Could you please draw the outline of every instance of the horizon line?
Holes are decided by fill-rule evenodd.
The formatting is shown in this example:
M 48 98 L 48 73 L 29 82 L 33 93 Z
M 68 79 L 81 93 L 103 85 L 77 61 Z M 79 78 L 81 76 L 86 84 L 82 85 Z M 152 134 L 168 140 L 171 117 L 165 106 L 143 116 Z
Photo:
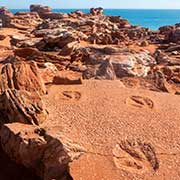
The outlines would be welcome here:
M 177 9 L 173 8 L 170 9 L 166 8 L 102 8 L 105 10 L 180 10 L 180 8 Z M 70 10 L 73 9 L 77 9 L 86 10 L 91 8 L 50 8 L 53 10 L 65 9 L 69 10 L 68 9 Z M 28 8 L 7 8 L 11 10 L 14 9 L 20 9 L 31 10 Z

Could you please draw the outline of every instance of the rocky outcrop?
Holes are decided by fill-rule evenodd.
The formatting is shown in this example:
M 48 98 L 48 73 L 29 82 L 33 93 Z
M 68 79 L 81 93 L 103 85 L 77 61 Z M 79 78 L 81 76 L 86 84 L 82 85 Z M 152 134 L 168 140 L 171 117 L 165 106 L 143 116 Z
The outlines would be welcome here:
M 36 12 L 19 12 L 15 14 L 13 14 L 5 8 L 3 7 L 1 8 L 0 9 L 0 18 L 2 21 L 2 26 L 5 27 L 17 28 L 18 29 L 25 30 L 30 29 L 35 27 L 42 22 L 42 21 L 39 16 Z
M 58 73 L 59 72 L 57 68 L 53 63 L 47 62 L 42 65 L 44 66 L 41 66 L 40 70 L 40 74 L 45 84 L 49 84 L 53 83 L 53 80 L 54 78 Z
M 78 48 L 78 42 L 74 41 L 75 42 L 71 42 L 64 46 L 60 52 L 60 55 L 65 56 L 71 56 L 76 48 Z
M 0 41 L 4 40 L 7 36 L 3 35 L 0 35 Z
M 61 71 L 54 77 L 53 82 L 55 84 L 66 84 L 64 85 L 71 84 L 82 84 L 82 74 L 77 72 L 71 71 Z
M 9 25 L 11 21 L 11 20 L 14 16 L 9 10 L 4 7 L 1 7 L 0 10 L 0 18 L 2 21 L 2 27 L 6 27 L 9 26 Z
M 38 14 L 42 14 L 46 13 L 51 12 L 51 8 L 48 6 L 44 6 L 36 4 L 32 4 L 30 7 L 30 11 L 33 12 L 37 12 Z
M 47 116 L 47 112 L 44 108 L 42 101 L 40 97 L 37 93 L 20 90 L 14 90 L 8 89 L 4 91 L 0 97 L 0 113 L 1 115 L 0 120 L 4 123 L 8 123 L 19 122 L 27 124 L 31 124 L 38 125 L 43 122 L 46 118 Z
M 70 58 L 69 56 L 65 56 L 57 55 L 60 53 L 54 52 L 48 52 L 40 51 L 36 48 L 32 48 L 26 47 L 28 48 L 23 48 L 15 49 L 14 52 L 15 55 L 21 58 L 26 59 L 26 61 L 35 61 L 38 65 L 40 68 L 38 69 L 42 72 L 43 70 L 43 72 L 47 70 L 49 63 L 54 65 L 53 66 L 58 70 L 65 70 L 68 65 L 69 67 L 70 62 Z M 52 69 L 52 66 L 49 68 Z
M 104 15 L 103 14 L 103 8 L 99 7 L 100 8 L 91 8 L 90 10 L 90 14 L 94 16 Z
M 44 6 L 36 4 L 34 4 L 30 6 L 30 11 L 33 12 L 37 12 L 42 19 L 62 19 L 63 16 L 61 15 L 63 14 L 57 13 L 52 12 L 52 9 L 48 6 Z
M 42 20 L 36 12 L 17 12 L 14 16 L 14 17 L 11 21 L 10 25 L 8 26 L 23 30 L 29 29 L 33 29 L 34 28 L 43 22 L 42 21 Z
M 116 74 L 113 67 L 112 63 L 107 59 L 108 60 L 104 60 L 101 64 L 99 68 L 96 73 L 96 78 L 105 79 L 111 80 L 115 80 L 117 78 L 116 75 Z
M 86 70 L 84 74 L 84 78 L 89 77 L 88 80 L 91 76 L 91 78 L 95 77 L 99 79 L 100 78 L 104 79 L 105 76 L 108 79 L 115 79 L 115 77 L 120 78 L 132 76 L 141 77 L 146 77 L 151 69 L 156 63 L 155 59 L 147 52 L 138 52 L 140 53 L 133 52 L 129 52 L 114 48 L 107 48 L 103 49 L 98 49 L 104 54 L 101 54 L 97 52 L 92 55 L 90 55 L 88 60 L 89 64 L 91 63 L 91 65 L 86 65 L 88 66 L 86 67 L 92 70 Z M 92 73 L 93 69 L 95 71 Z M 87 75 L 90 73 L 92 75 Z
M 0 76 L 0 113 L 2 117 L 0 119 L 3 122 L 18 122 L 30 124 L 39 124 L 45 120 L 47 113 L 43 106 L 40 95 L 46 94 L 46 88 L 42 79 L 38 68 L 35 62 L 32 61 L 28 62 L 23 61 L 23 59 L 10 57 L 6 59 L 7 63 L 1 67 Z
M 179 94 L 180 90 L 180 84 L 179 86 L 180 80 L 180 67 L 178 66 L 160 66 L 160 65 L 153 68 L 151 74 L 150 74 L 152 79 L 153 78 L 155 79 L 157 84 L 160 88 L 162 91 L 167 92 L 174 94 Z
M 84 152 L 83 148 L 78 145 L 72 143 L 70 140 L 63 136 L 58 139 L 55 137 L 53 137 L 47 132 L 43 129 L 36 126 L 29 125 L 25 125 L 18 123 L 14 123 L 12 124 L 7 124 L 2 127 L 0 131 L 0 135 L 2 147 L 5 152 L 13 159 L 18 163 L 23 165 L 27 168 L 30 169 L 43 179 L 45 180 L 56 179 L 63 179 L 67 180 L 72 179 L 68 172 L 69 166 L 68 168 L 69 163 L 75 159 L 78 159 Z
M 180 25 L 178 24 L 177 24 L 173 26 L 164 26 L 159 28 L 160 32 L 160 33 L 164 35 L 164 41 L 168 42 L 169 44 L 169 42 L 178 43 L 180 42 Z
M 35 62 L 31 61 L 29 62 L 25 62 L 20 59 L 17 61 L 11 58 L 10 60 L 13 61 L 8 63 L 7 63 L 1 67 L 0 78 L 0 91 L 1 93 L 8 89 L 26 90 L 30 92 L 36 92 L 40 94 L 41 95 L 46 93 L 46 89 L 43 81 L 41 77 L 40 76 L 38 68 Z
M 110 60 L 113 66 L 117 77 L 132 76 L 144 77 L 147 76 L 148 72 L 149 71 L 150 71 L 151 66 L 155 65 L 156 63 L 154 58 L 149 55 L 145 52 L 140 52 L 142 53 L 128 54 L 122 54 L 122 55 L 118 57 L 119 56 L 114 56 L 110 57 Z

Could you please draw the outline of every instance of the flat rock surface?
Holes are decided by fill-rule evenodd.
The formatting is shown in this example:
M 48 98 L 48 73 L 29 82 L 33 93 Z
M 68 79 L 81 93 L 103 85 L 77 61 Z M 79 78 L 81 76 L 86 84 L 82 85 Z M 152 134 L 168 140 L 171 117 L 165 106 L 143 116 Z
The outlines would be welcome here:
M 75 180 L 93 180 L 138 179 L 180 179 L 180 123 L 179 119 L 180 115 L 180 96 L 137 89 L 125 88 L 120 81 L 102 81 L 91 80 L 83 81 L 83 85 L 53 85 L 48 87 L 48 95 L 44 96 L 44 100 L 49 112 L 49 118 L 42 126 L 51 131 L 57 136 L 60 132 L 71 139 L 74 143 L 78 144 L 85 149 L 85 153 L 81 157 L 70 164 L 70 173 Z

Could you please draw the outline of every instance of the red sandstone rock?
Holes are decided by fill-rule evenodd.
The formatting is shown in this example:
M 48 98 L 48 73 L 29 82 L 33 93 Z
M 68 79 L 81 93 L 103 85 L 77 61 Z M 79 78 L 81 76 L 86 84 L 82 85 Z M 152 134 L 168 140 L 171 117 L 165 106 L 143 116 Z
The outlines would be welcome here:
M 1 118 L 0 116 L 1 123 L 8 123 L 19 122 L 27 124 L 39 125 L 41 123 L 45 120 L 46 120 L 47 113 L 43 106 L 43 105 L 42 101 L 40 97 L 37 93 L 33 92 L 22 91 L 8 89 L 4 91 L 0 97 L 0 110 Z
M 10 21 L 11 23 L 11 17 L 12 19 L 14 15 L 4 7 L 1 7 L 0 10 L 0 18 L 2 21 L 2 27 L 6 27 L 9 26 Z
M 91 8 L 90 10 L 90 14 L 92 14 L 94 16 L 102 15 L 103 13 L 103 8 L 99 7 L 100 8 Z
M 35 62 L 31 61 L 32 62 L 15 61 L 14 62 L 8 63 L 2 66 L 0 74 L 0 91 L 1 93 L 10 88 L 10 89 L 25 90 L 32 92 L 36 92 L 40 94 L 41 95 L 46 93 L 46 89 L 43 81 L 41 77 L 40 76 L 38 68 Z
M 161 35 L 162 33 L 165 37 L 164 38 L 165 41 L 169 43 L 170 42 L 179 43 L 180 39 L 180 28 L 178 24 L 177 24 L 173 26 L 164 26 L 159 28 Z
M 96 76 L 100 78 L 100 79 L 104 79 L 102 78 L 110 80 L 115 80 L 116 78 L 116 74 L 114 70 L 113 66 L 109 60 L 108 59 L 103 62 L 102 63 L 99 68 L 96 74 Z
M 61 71 L 54 77 L 53 82 L 55 84 L 66 84 L 64 85 L 71 84 L 82 84 L 82 80 L 81 78 L 82 74 L 77 72 L 71 71 Z
M 7 36 L 4 35 L 0 35 L 0 40 L 4 40 Z
M 14 15 L 11 12 L 4 8 L 1 8 L 0 11 L 0 19 L 2 19 L 2 26 L 4 27 L 8 27 L 15 28 L 23 30 L 30 29 L 36 26 L 42 22 L 42 21 L 39 16 L 36 12 L 19 12 Z
M 62 19 L 63 16 L 61 15 L 63 14 L 57 13 L 52 12 L 51 8 L 49 6 L 45 6 L 33 4 L 33 5 L 30 6 L 30 11 L 33 12 L 37 12 L 41 18 L 46 19 Z
M 49 84 L 53 82 L 54 77 L 58 74 L 58 71 L 57 67 L 53 64 L 49 62 L 45 63 L 44 62 L 43 67 L 40 68 L 40 73 L 43 80 L 45 84 Z
M 0 131 L 1 142 L 3 150 L 8 154 L 10 158 L 14 160 L 18 163 L 23 165 L 27 168 L 32 170 L 40 177 L 45 180 L 56 179 L 56 180 L 63 179 L 70 179 L 69 168 L 69 162 L 73 161 L 74 159 L 78 159 L 83 153 L 83 148 L 73 143 L 65 137 L 61 137 L 57 138 L 50 135 L 43 129 L 36 126 L 20 124 L 21 123 L 14 123 L 12 124 L 7 124 L 2 127 Z
M 36 12 L 40 14 L 51 12 L 51 8 L 48 6 L 44 6 L 36 4 L 32 4 L 30 7 L 30 11 L 32 12 Z
M 20 57 L 25 58 L 29 58 L 31 55 L 31 57 L 35 56 L 39 56 L 40 55 L 41 56 L 42 55 L 40 51 L 37 50 L 39 49 L 33 48 L 19 48 L 14 50 L 14 55 Z
M 75 41 L 75 42 L 68 43 L 67 45 L 63 47 L 60 53 L 60 55 L 65 56 L 69 56 L 73 53 L 74 49 L 78 47 L 78 42 Z

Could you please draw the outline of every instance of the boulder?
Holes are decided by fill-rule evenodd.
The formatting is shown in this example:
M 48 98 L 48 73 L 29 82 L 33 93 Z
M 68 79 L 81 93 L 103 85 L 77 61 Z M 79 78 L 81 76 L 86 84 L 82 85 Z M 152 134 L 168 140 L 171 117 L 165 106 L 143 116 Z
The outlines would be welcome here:
M 44 66 L 41 66 L 40 71 L 41 76 L 45 84 L 49 84 L 53 82 L 54 77 L 58 74 L 58 70 L 56 66 L 53 64 L 49 62 L 47 62 L 42 65 Z
M 39 71 L 37 65 L 34 61 L 27 62 L 21 61 L 23 60 L 17 61 L 16 60 L 13 62 L 7 63 L 1 67 L 0 74 L 0 91 L 1 93 L 8 89 L 26 90 L 30 92 L 36 92 L 40 94 L 41 95 L 46 94 L 46 89 L 43 81 L 39 73 Z
M 149 45 L 149 42 L 146 40 L 143 41 L 139 44 L 143 47 L 145 47 Z
M 0 111 L 1 117 L 0 116 L 1 123 L 6 123 L 21 122 L 21 123 L 38 125 L 41 123 L 45 120 L 46 120 L 47 115 L 47 111 L 44 109 L 42 101 L 40 97 L 37 93 L 19 90 L 14 90 L 8 89 L 4 91 L 0 97 Z
M 10 26 L 18 29 L 25 30 L 29 29 L 33 29 L 37 26 L 42 23 L 42 19 L 39 16 L 37 12 L 17 12 L 11 20 L 11 22 Z
M 160 33 L 165 35 L 166 34 L 167 34 L 175 28 L 174 26 L 163 26 L 159 28 Z
M 6 35 L 2 35 L 1 33 L 0 37 L 0 41 L 4 40 L 7 36 Z
M 10 43 L 11 41 L 11 45 L 19 47 L 17 46 L 20 46 L 19 43 L 29 40 L 30 38 L 22 36 L 16 35 L 12 35 L 11 38 Z
M 22 57 L 20 58 L 25 58 L 29 59 L 30 57 L 37 56 L 42 56 L 42 54 L 38 49 L 34 48 L 26 47 L 27 48 L 22 48 L 14 49 L 14 51 L 13 51 L 15 56 Z
M 168 43 L 172 42 L 177 43 L 180 41 L 180 28 L 178 24 L 177 24 L 173 26 L 164 26 L 159 28 L 160 32 L 160 33 L 164 35 L 164 41 L 166 41 Z
M 48 12 L 47 13 L 43 13 L 41 16 L 41 18 L 46 19 L 52 19 L 50 20 L 57 19 L 63 19 L 64 15 L 62 13 Z
M 121 50 L 117 48 L 104 48 L 99 50 L 103 52 L 102 56 L 98 54 L 94 55 L 90 55 L 90 57 L 87 62 L 90 64 L 91 62 L 91 66 L 88 66 L 88 69 L 83 73 L 83 77 L 86 78 L 96 78 L 109 79 L 113 79 L 127 77 L 135 76 L 140 77 L 146 77 L 152 66 L 154 66 L 156 63 L 155 59 L 147 52 L 139 52 L 135 53 Z M 104 52 L 108 53 L 105 56 Z
M 10 41 L 12 45 L 13 45 L 19 48 L 29 48 L 27 47 L 36 48 L 38 45 L 40 49 L 41 44 L 40 46 L 41 42 L 41 38 L 31 38 L 23 37 L 13 36 L 12 38 L 11 36 L 11 41 Z M 45 44 L 41 45 L 44 46 L 44 45 Z
M 71 84 L 82 84 L 82 74 L 78 72 L 72 71 L 61 71 L 54 77 L 53 82 L 55 84 L 66 84 L 64 85 Z
M 76 42 L 73 42 L 69 43 L 63 47 L 60 53 L 60 55 L 64 56 L 68 56 L 72 55 L 73 52 L 75 48 L 78 48 L 78 42 L 74 41 Z
M 180 40 L 180 27 L 176 27 L 175 31 L 173 31 L 171 39 L 172 39 L 172 42 L 179 42 Z
M 127 28 L 126 32 L 129 38 L 133 40 L 133 41 L 137 40 L 138 42 L 140 39 L 147 40 L 145 39 L 149 38 L 149 30 L 148 28 L 144 28 L 137 26 L 135 27 Z
M 9 10 L 4 7 L 0 7 L 0 18 L 2 21 L 2 27 L 9 27 L 11 22 L 11 20 L 14 16 Z
M 154 67 L 153 67 L 148 76 L 148 77 L 156 83 L 156 87 L 160 90 L 164 92 L 167 92 L 173 94 L 178 94 L 180 91 L 180 74 L 180 70 L 179 66 L 168 66 L 158 65 Z
M 108 59 L 106 60 L 104 60 L 101 64 L 99 68 L 96 73 L 96 78 L 105 79 L 111 80 L 115 80 L 116 78 L 116 76 L 113 66 Z
M 73 17 L 73 18 L 86 17 L 86 13 L 83 12 L 79 10 L 69 13 L 69 16 Z
M 33 12 L 37 12 L 41 18 L 46 19 L 62 19 L 63 17 L 61 13 L 56 13 L 52 12 L 52 9 L 48 6 L 44 6 L 36 4 L 32 4 L 31 6 L 30 4 L 30 11 Z
M 119 78 L 127 76 L 134 76 L 143 77 L 147 76 L 148 72 L 149 71 L 150 71 L 151 66 L 155 65 L 156 63 L 155 59 L 147 53 L 145 52 L 142 52 L 138 53 L 127 53 L 119 55 L 114 55 L 110 57 L 110 61 L 113 66 L 116 76 Z
M 32 48 L 29 47 L 25 48 L 19 48 L 14 50 L 14 54 L 19 57 L 25 59 L 29 61 L 35 61 L 37 63 L 41 70 L 45 70 L 44 73 L 47 69 L 47 65 L 48 63 L 53 64 L 53 66 L 57 67 L 58 70 L 62 70 L 66 68 L 66 66 L 68 66 L 70 62 L 70 57 L 66 57 L 58 55 L 56 52 L 46 52 L 40 51 L 36 48 Z M 51 66 L 50 70 L 52 68 Z M 49 65 L 48 66 L 49 68 Z
M 32 12 L 36 12 L 41 15 L 42 14 L 47 13 L 52 11 L 50 7 L 48 6 L 44 6 L 37 4 L 33 4 L 31 5 L 30 6 L 30 11 Z
M 17 123 L 7 124 L 2 127 L 0 131 L 1 144 L 4 151 L 9 157 L 18 163 L 33 171 L 44 180 L 49 180 L 54 179 L 58 180 L 63 179 L 72 179 L 69 173 L 69 163 L 78 158 L 84 153 L 84 149 L 76 144 L 71 142 L 71 140 L 65 137 L 61 136 L 60 135 L 58 139 L 49 134 L 45 129 L 36 126 Z
M 169 64 L 171 62 L 171 58 L 165 53 L 160 50 L 156 50 L 154 54 L 154 56 L 156 60 L 157 64 L 160 64 L 163 65 L 161 64 L 165 65 Z
M 109 20 L 113 23 L 120 23 L 122 19 L 120 16 L 109 16 Z
M 180 82 L 180 66 L 158 66 L 154 68 L 154 72 L 160 72 L 164 78 L 168 81 L 170 81 L 174 83 L 179 84 Z
M 91 8 L 90 10 L 90 14 L 94 16 L 104 15 L 103 14 L 103 8 L 99 7 L 100 8 Z
M 72 42 L 77 41 L 77 37 L 72 33 L 67 31 L 62 31 L 64 32 L 61 32 L 57 35 L 58 34 L 54 35 L 53 34 L 45 35 L 45 37 L 36 45 L 39 50 L 53 50 L 57 48 L 62 48 L 68 44 Z
M 2 27 L 6 27 L 15 28 L 23 30 L 25 30 L 33 28 L 42 22 L 42 21 L 39 16 L 37 12 L 19 12 L 15 14 L 13 14 L 5 8 L 3 7 L 1 7 L 0 10 L 0 18 L 2 21 Z

